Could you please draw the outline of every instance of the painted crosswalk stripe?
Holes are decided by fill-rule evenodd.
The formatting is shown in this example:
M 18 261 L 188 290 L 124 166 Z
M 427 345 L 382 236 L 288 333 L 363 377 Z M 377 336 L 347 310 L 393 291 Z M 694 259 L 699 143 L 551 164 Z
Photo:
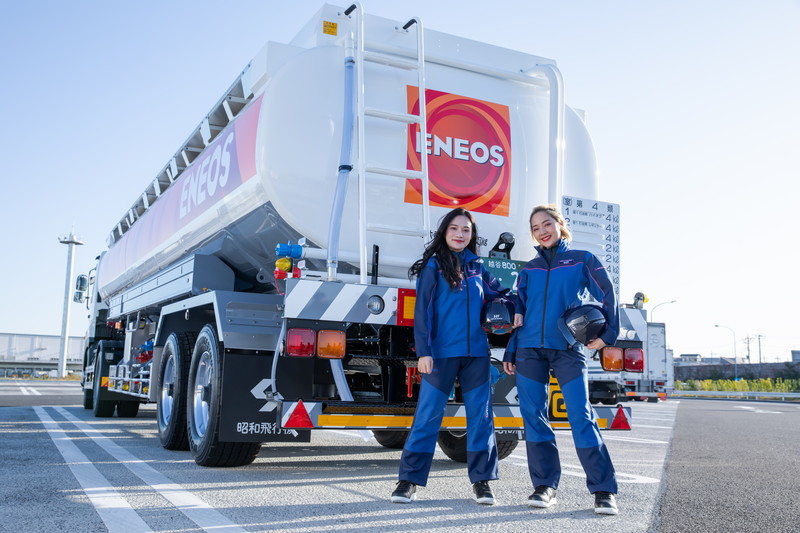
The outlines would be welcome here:
M 68 437 L 58 424 L 49 416 L 44 408 L 36 406 L 34 410 L 78 482 L 93 505 L 110 533 L 142 533 L 152 531 L 125 499 L 112 487 L 110 483 Z
M 54 407 L 57 411 L 129 470 L 170 502 L 188 518 L 203 529 L 216 532 L 233 533 L 245 533 L 244 529 L 238 526 L 198 497 L 187 491 L 131 453 L 103 435 L 99 430 L 93 428 L 70 413 L 64 407 Z

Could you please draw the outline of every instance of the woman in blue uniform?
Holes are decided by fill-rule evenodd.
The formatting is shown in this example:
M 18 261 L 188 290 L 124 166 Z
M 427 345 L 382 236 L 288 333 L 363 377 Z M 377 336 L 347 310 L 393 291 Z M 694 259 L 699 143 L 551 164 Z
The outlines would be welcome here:
M 492 505 L 495 500 L 487 481 L 497 480 L 498 462 L 491 401 L 489 342 L 480 322 L 483 303 L 508 293 L 486 269 L 477 255 L 477 229 L 472 215 L 466 209 L 456 208 L 445 215 L 421 259 L 410 268 L 409 274 L 417 277 L 414 323 L 415 347 L 422 380 L 413 424 L 403 450 L 399 470 L 399 480 L 390 500 L 397 503 L 409 503 L 416 498 L 416 487 L 426 485 L 445 408 L 457 377 L 460 385 L 467 416 L 467 459 L 469 478 L 478 503 Z
M 580 304 L 579 296 L 586 290 L 602 305 L 608 320 L 600 336 L 586 345 L 594 351 L 615 343 L 619 329 L 618 311 L 612 284 L 600 261 L 590 252 L 570 249 L 571 235 L 563 217 L 554 204 L 534 207 L 529 220 L 532 236 L 537 245 L 537 255 L 519 272 L 514 333 L 504 356 L 504 371 L 509 374 L 515 374 L 520 404 L 525 426 L 528 463 L 534 491 L 527 501 L 530 506 L 546 508 L 556 503 L 556 490 L 559 484 L 561 469 L 554 433 L 549 423 L 546 404 L 550 370 L 554 373 L 563 394 L 577 454 L 586 474 L 587 487 L 595 497 L 595 511 L 600 514 L 618 514 L 615 498 L 618 489 L 614 468 L 600 432 L 589 400 L 586 357 L 570 345 L 559 329 L 558 323 L 565 311 Z

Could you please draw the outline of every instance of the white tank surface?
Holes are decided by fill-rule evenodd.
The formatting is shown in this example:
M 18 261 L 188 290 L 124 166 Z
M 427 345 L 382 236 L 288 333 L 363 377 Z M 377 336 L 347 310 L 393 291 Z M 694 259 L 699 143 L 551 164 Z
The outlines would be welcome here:
M 250 63 L 229 93 L 190 137 L 114 230 L 97 276 L 102 298 L 108 297 L 198 250 L 220 256 L 242 278 L 268 284 L 276 243 L 304 237 L 312 247 L 327 248 L 343 135 L 350 135 L 345 117 L 372 107 L 397 113 L 418 113 L 418 72 L 365 60 L 362 108 L 345 106 L 346 58 L 357 54 L 358 18 L 343 16 L 343 8 L 326 4 L 290 44 L 269 43 Z M 555 69 L 553 60 L 424 29 L 427 133 L 422 144 L 414 125 L 367 116 L 364 122 L 366 139 L 363 154 L 354 138 L 350 165 L 362 160 L 364 167 L 420 169 L 421 143 L 428 153 L 431 230 L 450 208 L 462 205 L 475 215 L 485 255 L 503 232 L 512 232 L 518 239 L 511 258 L 526 259 L 533 255 L 527 220 L 532 206 L 554 199 L 550 86 L 544 76 L 523 74 L 534 67 Z M 357 171 L 350 172 L 339 243 L 340 265 L 354 273 L 358 267 L 360 223 L 405 227 L 423 227 L 419 181 L 366 172 L 365 217 L 359 218 Z M 566 107 L 562 131 L 564 148 L 563 179 L 559 173 L 558 191 L 587 198 L 597 196 L 597 165 L 591 139 L 580 116 Z M 420 257 L 427 238 L 368 231 L 366 249 L 381 246 L 380 276 L 404 279 L 411 263 Z M 396 57 L 413 58 L 418 47 L 415 30 L 397 31 L 398 22 L 366 15 L 363 32 L 366 50 Z M 226 125 L 218 132 L 213 123 L 220 110 L 231 111 Z

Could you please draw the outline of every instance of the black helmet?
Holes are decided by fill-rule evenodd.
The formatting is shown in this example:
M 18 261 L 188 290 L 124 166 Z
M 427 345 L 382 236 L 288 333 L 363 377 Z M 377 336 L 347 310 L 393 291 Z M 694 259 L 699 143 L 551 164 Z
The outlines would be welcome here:
M 598 338 L 605 328 L 607 323 L 606 313 L 602 308 L 595 305 L 583 305 L 578 307 L 567 310 L 562 316 L 558 323 L 559 328 L 567 341 L 569 345 L 582 344 L 586 345 Z
M 485 303 L 482 312 L 482 325 L 484 330 L 489 333 L 498 334 L 503 334 L 511 332 L 513 328 L 514 312 L 514 307 L 512 302 L 505 298 L 496 298 Z

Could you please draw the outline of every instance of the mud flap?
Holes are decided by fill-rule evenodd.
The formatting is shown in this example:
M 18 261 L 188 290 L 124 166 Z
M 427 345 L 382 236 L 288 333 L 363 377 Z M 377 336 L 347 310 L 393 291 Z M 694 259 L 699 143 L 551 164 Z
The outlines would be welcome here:
M 264 355 L 233 353 L 226 353 L 223 358 L 223 375 L 220 426 L 220 440 L 227 442 L 310 442 L 310 431 L 281 429 L 277 418 L 278 412 L 275 402 L 270 401 L 266 396 L 267 389 L 272 390 L 269 378 L 272 361 L 272 355 Z

